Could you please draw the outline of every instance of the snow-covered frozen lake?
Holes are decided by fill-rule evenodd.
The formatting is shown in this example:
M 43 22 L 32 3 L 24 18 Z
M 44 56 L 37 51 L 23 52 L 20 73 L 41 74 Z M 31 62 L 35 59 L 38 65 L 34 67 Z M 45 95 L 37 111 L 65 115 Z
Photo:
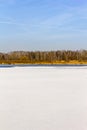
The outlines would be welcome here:
M 13 67 L 11 68 L 0 68 L 0 130 L 87 130 L 87 67 Z

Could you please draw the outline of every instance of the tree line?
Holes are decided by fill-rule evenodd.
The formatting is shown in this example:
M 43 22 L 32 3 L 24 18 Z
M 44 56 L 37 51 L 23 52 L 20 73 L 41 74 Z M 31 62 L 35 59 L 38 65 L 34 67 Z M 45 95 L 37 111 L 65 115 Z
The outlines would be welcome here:
M 1 65 L 3 63 L 9 63 L 7 64 L 16 63 L 55 63 L 63 61 L 65 62 L 74 61 L 74 60 L 79 62 L 83 61 L 81 62 L 86 62 L 87 60 L 87 50 L 78 50 L 74 51 L 70 50 L 58 50 L 56 51 L 30 51 L 32 52 L 28 51 L 16 51 L 8 53 L 0 53 L 0 61 Z

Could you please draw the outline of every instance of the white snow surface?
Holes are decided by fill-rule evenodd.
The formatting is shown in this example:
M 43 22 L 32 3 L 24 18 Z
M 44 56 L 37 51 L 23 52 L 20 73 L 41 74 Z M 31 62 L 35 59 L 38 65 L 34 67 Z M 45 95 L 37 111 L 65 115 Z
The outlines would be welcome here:
M 0 130 L 87 130 L 87 67 L 13 67 L 11 68 L 0 68 Z

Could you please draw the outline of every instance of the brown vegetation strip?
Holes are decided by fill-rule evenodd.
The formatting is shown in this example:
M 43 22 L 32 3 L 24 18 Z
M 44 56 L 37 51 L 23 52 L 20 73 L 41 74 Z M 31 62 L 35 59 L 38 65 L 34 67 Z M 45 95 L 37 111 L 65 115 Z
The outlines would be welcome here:
M 37 51 L 33 52 L 32 50 L 32 52 L 20 51 L 16 51 L 8 53 L 0 53 L 0 64 L 87 64 L 87 50 L 76 51 L 66 50 L 68 51 L 64 50 L 63 51 L 57 50 L 59 51 Z

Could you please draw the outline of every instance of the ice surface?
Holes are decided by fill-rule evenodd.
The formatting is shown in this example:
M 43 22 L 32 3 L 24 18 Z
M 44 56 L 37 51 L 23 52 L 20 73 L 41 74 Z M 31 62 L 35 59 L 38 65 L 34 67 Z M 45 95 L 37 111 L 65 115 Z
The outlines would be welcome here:
M 0 130 L 87 130 L 87 67 L 14 67 L 12 68 L 0 68 Z

